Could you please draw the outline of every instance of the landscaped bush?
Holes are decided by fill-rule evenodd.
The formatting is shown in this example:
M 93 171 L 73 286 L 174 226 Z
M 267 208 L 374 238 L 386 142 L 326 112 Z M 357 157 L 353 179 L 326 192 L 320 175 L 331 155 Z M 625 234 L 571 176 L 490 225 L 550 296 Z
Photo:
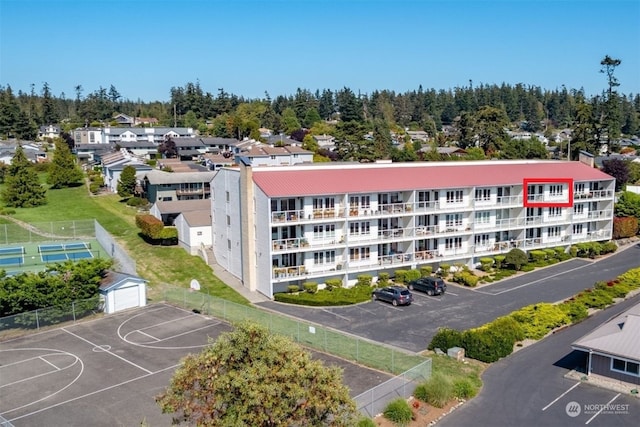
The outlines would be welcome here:
M 550 331 L 560 326 L 570 323 L 570 319 L 565 311 L 564 311 L 557 305 L 546 303 L 539 303 L 524 307 L 511 313 L 510 316 L 519 323 L 522 327 L 526 338 L 535 339 L 541 339 Z
M 479 259 L 479 261 L 481 265 L 480 269 L 483 271 L 488 272 L 492 269 L 494 262 L 494 258 L 484 257 Z
M 564 311 L 569 317 L 572 323 L 577 323 L 584 319 L 588 316 L 588 311 L 584 304 L 580 301 L 576 301 L 575 298 L 572 298 L 559 305 L 560 309 Z
M 364 275 L 358 275 L 357 277 L 357 281 L 356 286 L 365 286 L 370 287 L 372 283 L 372 276 L 367 274 L 362 274 Z
M 418 385 L 414 391 L 414 397 L 435 407 L 440 408 L 444 407 L 453 396 L 454 398 L 454 392 L 451 382 L 443 375 L 435 372 L 428 381 Z
M 446 278 L 448 277 L 450 270 L 451 265 L 450 264 L 442 263 L 439 267 L 438 273 L 441 277 Z
M 493 330 L 500 331 L 502 335 L 508 338 L 515 343 L 516 342 L 524 340 L 526 338 L 526 334 L 524 329 L 520 323 L 510 315 L 506 315 L 497 318 L 490 323 L 490 325 Z
M 613 303 L 613 297 L 604 290 L 592 289 L 587 289 L 576 296 L 576 300 L 584 304 L 588 308 L 592 308 L 601 309 Z
M 494 257 L 495 263 L 495 268 L 499 269 L 503 267 L 503 264 L 506 258 L 506 256 L 502 255 L 497 255 Z
M 306 292 L 314 294 L 318 291 L 318 283 L 314 282 L 307 282 L 303 283 L 303 288 Z
M 395 271 L 395 276 L 394 281 L 397 283 L 402 283 L 400 284 L 406 283 L 406 275 L 408 270 L 400 269 Z
M 430 277 L 433 271 L 433 267 L 431 266 L 422 266 L 421 268 L 420 266 L 420 271 L 421 277 Z
M 612 241 L 609 241 L 602 244 L 602 248 L 601 253 L 604 254 L 613 253 L 617 251 L 618 247 L 616 243 Z
M 354 286 L 350 288 L 343 288 L 337 287 L 330 290 L 326 289 L 320 290 L 313 294 L 307 292 L 303 292 L 295 294 L 289 293 L 277 293 L 273 295 L 276 301 L 300 305 L 317 306 L 341 306 L 354 304 L 370 300 L 371 296 L 371 287 L 359 286 Z
M 294 293 L 299 291 L 299 287 L 296 285 L 291 285 L 287 286 L 288 293 Z
M 357 423 L 357 427 L 376 427 L 376 424 L 372 419 L 368 418 L 361 418 Z
M 398 398 L 388 403 L 383 413 L 384 417 L 397 424 L 404 425 L 408 424 L 413 418 L 413 413 L 408 403 L 404 398 Z
M 329 290 L 330 291 L 336 288 L 341 288 L 341 287 L 343 283 L 342 279 L 336 278 L 332 278 L 334 279 L 327 279 L 325 282 L 325 289 Z
M 389 273 L 384 272 L 380 272 L 378 275 L 377 286 L 379 287 L 383 287 L 388 286 L 390 277 Z
M 462 270 L 464 271 L 454 273 L 453 277 L 453 281 L 461 284 L 465 286 L 474 287 L 476 286 L 480 278 L 476 276 L 471 273 L 471 272 Z
M 456 398 L 461 399 L 469 399 L 475 396 L 477 392 L 476 388 L 468 379 L 462 378 L 460 379 L 456 379 L 453 383 L 453 393 Z
M 160 242 L 161 245 L 165 246 L 178 245 L 178 232 L 177 228 L 173 227 L 164 227 L 159 233 L 155 239 Z
M 127 200 L 126 204 L 129 206 L 134 207 L 140 207 L 147 206 L 149 203 L 147 199 L 146 198 L 136 197 L 132 197 Z
M 477 328 L 466 330 L 462 333 L 462 346 L 465 350 L 468 357 L 485 362 L 490 363 L 498 360 L 512 353 L 515 341 L 509 337 L 505 335 L 501 331 L 494 327 L 492 327 L 491 323 Z
M 533 250 L 529 252 L 531 259 L 534 263 L 537 263 L 545 260 L 547 256 L 547 254 L 542 250 Z
M 148 237 L 152 239 L 157 239 L 164 226 L 163 222 L 159 219 L 153 216 L 154 215 L 145 214 L 143 215 L 136 215 L 136 226 L 141 229 L 141 234 Z
M 421 273 L 419 270 L 415 269 L 410 269 L 412 270 L 408 270 L 405 274 L 405 283 L 408 283 L 421 277 Z
M 613 223 L 613 238 L 616 239 L 626 238 L 635 236 L 638 232 L 638 219 L 632 216 L 627 217 L 615 217 Z
M 506 254 L 504 262 L 508 265 L 512 266 L 516 271 L 520 270 L 522 265 L 528 264 L 528 258 L 525 252 L 517 248 L 512 249 Z
M 445 327 L 440 327 L 432 339 L 428 346 L 428 350 L 434 350 L 439 347 L 441 350 L 445 351 L 450 348 L 455 347 L 462 347 L 462 333 L 459 331 L 451 328 Z
M 536 269 L 536 266 L 529 264 L 522 266 L 521 269 L 522 272 L 530 272 Z

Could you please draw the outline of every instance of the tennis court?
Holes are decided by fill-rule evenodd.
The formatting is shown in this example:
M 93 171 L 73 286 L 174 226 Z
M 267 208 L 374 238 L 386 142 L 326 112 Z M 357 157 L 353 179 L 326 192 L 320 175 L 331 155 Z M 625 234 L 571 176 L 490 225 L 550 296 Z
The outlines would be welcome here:
M 11 255 L 21 255 L 25 253 L 25 249 L 23 245 L 18 247 L 14 247 L 0 248 L 0 256 Z
M 0 258 L 0 267 L 11 266 L 20 266 L 24 264 L 24 256 L 14 256 L 10 257 L 4 257 Z

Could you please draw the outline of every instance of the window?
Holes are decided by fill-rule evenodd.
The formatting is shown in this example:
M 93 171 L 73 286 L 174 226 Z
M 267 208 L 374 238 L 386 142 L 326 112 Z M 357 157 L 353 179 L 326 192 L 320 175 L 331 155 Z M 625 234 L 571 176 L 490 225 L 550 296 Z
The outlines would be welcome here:
M 476 247 L 477 246 L 488 246 L 490 243 L 490 239 L 489 234 L 482 234 L 480 235 L 476 235 L 474 239 Z
M 563 194 L 563 186 L 561 185 L 550 185 L 549 188 L 549 196 L 552 197 L 561 197 Z
M 480 211 L 475 213 L 475 222 L 477 225 L 480 224 L 485 224 L 485 225 L 490 223 L 491 216 L 491 212 L 489 211 Z
M 226 191 L 226 202 L 229 202 L 230 200 L 230 195 L 229 191 Z
M 562 210 L 560 207 L 552 207 L 548 208 L 548 216 L 551 217 L 557 217 L 561 216 Z
M 616 358 L 611 358 L 611 370 L 627 374 L 636 376 L 640 376 L 640 366 L 638 363 Z
M 231 250 L 231 240 L 229 239 L 227 239 L 227 249 L 230 250 Z
M 447 214 L 446 217 L 446 227 L 462 226 L 462 214 Z
M 333 209 L 335 206 L 335 199 L 332 197 L 327 197 L 325 198 L 314 198 L 313 201 L 313 208 L 316 209 Z
M 573 227 L 573 234 L 583 234 L 583 224 L 574 224 Z
M 576 183 L 574 187 L 574 192 L 577 194 L 581 194 L 585 193 L 585 184 L 583 183 Z
M 335 251 L 325 251 L 323 252 L 315 252 L 314 255 L 314 264 L 318 265 L 325 264 L 331 264 L 335 263 Z
M 228 214 L 226 217 L 226 222 L 227 226 L 230 226 L 231 224 L 230 216 Z
M 463 191 L 461 190 L 452 190 L 446 192 L 446 202 L 449 203 L 462 203 L 463 199 Z
M 202 231 L 198 231 L 197 234 L 197 236 L 202 236 L 203 234 L 203 232 Z
M 547 231 L 549 237 L 559 237 L 560 235 L 561 230 L 559 226 L 555 226 L 557 227 L 548 227 Z
M 352 235 L 366 235 L 370 234 L 370 223 L 368 222 L 363 222 L 359 223 L 355 222 L 356 223 L 350 223 L 349 234 Z
M 318 225 L 314 226 L 314 239 L 323 239 L 335 237 L 335 224 L 328 224 L 326 225 Z
M 454 238 L 449 238 L 445 239 L 445 248 L 448 249 L 460 249 L 462 246 L 462 238 L 460 237 L 456 237 Z
M 575 204 L 574 207 L 574 215 L 583 215 L 584 213 L 584 204 Z
M 478 201 L 489 201 L 491 197 L 491 190 L 488 188 L 479 188 L 475 190 L 475 200 Z
M 350 260 L 353 261 L 361 260 L 365 260 L 370 258 L 370 248 L 368 247 L 362 247 L 358 248 L 350 248 L 349 252 Z

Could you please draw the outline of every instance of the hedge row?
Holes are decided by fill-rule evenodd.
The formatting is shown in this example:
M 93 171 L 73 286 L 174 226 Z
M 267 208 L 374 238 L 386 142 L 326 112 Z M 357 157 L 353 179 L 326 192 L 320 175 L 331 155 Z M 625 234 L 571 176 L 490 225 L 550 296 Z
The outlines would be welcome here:
M 366 301 L 370 299 L 373 287 L 366 285 L 356 285 L 350 288 L 334 287 L 328 288 L 312 293 L 307 290 L 306 292 L 286 293 L 277 293 L 273 295 L 276 301 L 299 305 L 316 306 L 333 306 L 348 305 Z M 296 291 L 301 290 L 296 287 Z
M 160 236 L 160 234 L 164 228 L 163 222 L 159 219 L 152 215 L 146 214 L 141 215 L 136 215 L 136 226 L 141 230 L 141 234 L 152 239 L 158 239 Z
M 513 350 L 515 343 L 526 338 L 539 339 L 557 327 L 568 324 L 578 322 L 586 317 L 588 308 L 603 308 L 613 303 L 614 298 L 624 298 L 630 291 L 640 288 L 640 268 L 635 268 L 621 275 L 615 280 L 607 282 L 600 282 L 560 304 L 540 303 L 527 306 L 495 320 L 478 328 L 466 330 L 461 332 L 450 328 L 440 328 L 428 346 L 429 349 L 459 347 L 465 348 L 467 356 L 485 362 L 493 362 L 510 354 Z

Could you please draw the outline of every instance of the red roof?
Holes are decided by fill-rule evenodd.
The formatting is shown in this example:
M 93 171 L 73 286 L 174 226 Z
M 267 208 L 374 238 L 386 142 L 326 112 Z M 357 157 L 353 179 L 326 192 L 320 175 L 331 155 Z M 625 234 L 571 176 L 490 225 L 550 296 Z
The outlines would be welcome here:
M 488 161 L 486 162 L 428 162 L 416 163 L 359 165 L 347 164 L 334 164 L 318 167 L 310 167 L 256 168 L 253 172 L 253 179 L 256 185 L 269 197 L 305 196 L 329 194 L 356 193 L 370 193 L 436 189 L 510 185 L 522 185 L 524 178 L 571 178 L 575 181 L 609 180 L 614 178 L 581 162 L 551 161 L 533 161 L 516 163 L 512 162 Z

